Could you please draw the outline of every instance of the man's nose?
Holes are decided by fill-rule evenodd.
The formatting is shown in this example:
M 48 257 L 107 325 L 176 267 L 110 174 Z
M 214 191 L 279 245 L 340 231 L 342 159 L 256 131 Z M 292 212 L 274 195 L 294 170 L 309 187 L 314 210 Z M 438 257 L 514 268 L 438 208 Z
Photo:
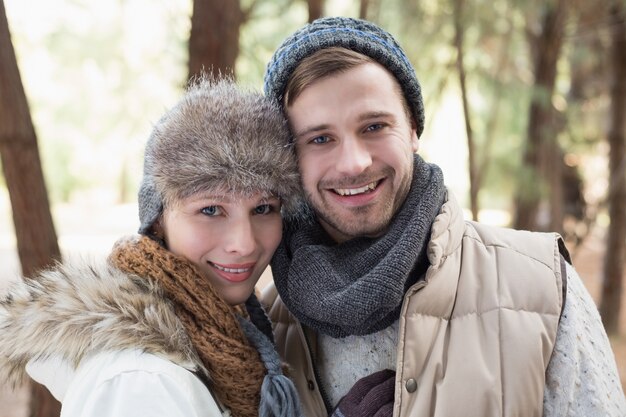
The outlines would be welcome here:
M 336 160 L 336 167 L 337 171 L 347 176 L 353 176 L 361 174 L 365 170 L 372 164 L 372 159 L 369 149 L 357 138 L 349 137 L 342 140 L 339 149 L 337 150 L 339 153 Z

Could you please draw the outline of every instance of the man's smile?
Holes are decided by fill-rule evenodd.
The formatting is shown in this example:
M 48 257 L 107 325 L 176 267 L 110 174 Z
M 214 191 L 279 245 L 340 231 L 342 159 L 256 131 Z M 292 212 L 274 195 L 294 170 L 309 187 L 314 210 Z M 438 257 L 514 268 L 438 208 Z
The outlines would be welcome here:
M 333 191 L 337 194 L 343 196 L 348 196 L 366 193 L 370 192 L 376 189 L 381 180 L 378 181 L 374 181 L 365 185 L 360 187 L 348 188 L 334 188 Z

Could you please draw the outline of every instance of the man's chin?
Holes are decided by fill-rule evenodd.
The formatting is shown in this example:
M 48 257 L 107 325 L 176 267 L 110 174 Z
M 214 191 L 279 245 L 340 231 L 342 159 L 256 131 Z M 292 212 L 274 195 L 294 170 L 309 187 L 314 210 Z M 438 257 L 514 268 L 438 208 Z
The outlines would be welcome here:
M 387 227 L 387 222 L 374 222 L 370 220 L 357 218 L 348 221 L 344 218 L 341 219 L 317 216 L 320 218 L 320 223 L 333 239 L 340 243 L 358 237 L 366 237 L 373 238 L 381 236 L 385 231 Z
M 383 234 L 386 230 L 391 219 L 391 214 L 392 208 L 386 205 L 374 204 L 358 207 L 350 207 L 338 206 L 329 201 L 325 201 L 321 204 L 317 204 L 309 198 L 309 203 L 323 227 L 334 240 L 340 243 L 357 237 L 377 237 Z

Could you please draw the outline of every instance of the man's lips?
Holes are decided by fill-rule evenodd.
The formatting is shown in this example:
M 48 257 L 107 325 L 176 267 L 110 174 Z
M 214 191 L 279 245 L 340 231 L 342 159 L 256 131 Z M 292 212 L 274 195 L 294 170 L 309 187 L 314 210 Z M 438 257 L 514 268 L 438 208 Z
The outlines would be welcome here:
M 229 281 L 234 282 L 240 282 L 244 281 L 249 278 L 252 274 L 255 264 L 256 263 L 234 264 L 219 264 L 212 262 L 207 262 L 216 272 L 220 276 Z

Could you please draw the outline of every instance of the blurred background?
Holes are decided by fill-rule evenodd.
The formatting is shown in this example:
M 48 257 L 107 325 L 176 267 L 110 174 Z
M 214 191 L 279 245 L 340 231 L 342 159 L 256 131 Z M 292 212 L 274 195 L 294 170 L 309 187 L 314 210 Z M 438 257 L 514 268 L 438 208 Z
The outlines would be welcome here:
M 203 70 L 231 74 L 242 84 L 261 90 L 265 65 L 284 38 L 315 17 L 337 15 L 368 18 L 396 36 L 414 65 L 424 93 L 427 122 L 419 150 L 426 160 L 442 166 L 447 184 L 466 208 L 466 218 L 503 226 L 559 232 L 566 238 L 574 263 L 598 305 L 618 361 L 623 385 L 626 380 L 626 309 L 621 308 L 626 249 L 626 0 L 535 0 L 311 0 L 0 0 L 0 260 L 0 290 L 22 274 L 29 275 L 63 256 L 104 256 L 119 236 L 137 231 L 136 191 L 141 177 L 143 149 L 154 122 L 179 98 L 189 78 Z M 0 417 L 58 416 L 58 404 L 39 386 L 8 387 L 0 381 Z

